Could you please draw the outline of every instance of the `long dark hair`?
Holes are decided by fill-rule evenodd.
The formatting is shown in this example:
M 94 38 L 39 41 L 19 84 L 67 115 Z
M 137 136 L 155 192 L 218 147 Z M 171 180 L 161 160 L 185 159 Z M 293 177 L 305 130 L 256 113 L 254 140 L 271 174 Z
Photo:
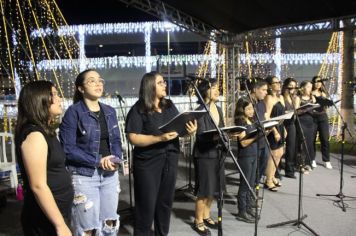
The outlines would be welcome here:
M 284 96 L 286 92 L 289 88 L 289 86 L 291 82 L 295 82 L 297 85 L 297 80 L 291 77 L 289 77 L 285 79 L 283 83 L 282 90 L 282 95 Z
M 97 71 L 93 69 L 88 69 L 79 73 L 76 78 L 75 83 L 75 92 L 73 98 L 73 104 L 78 102 L 79 101 L 83 100 L 83 94 L 78 90 L 79 86 L 83 86 L 84 84 L 85 76 L 88 72 L 93 71 Z
M 319 76 L 314 76 L 312 79 L 312 91 L 316 90 L 317 88 L 315 86 L 316 81 L 319 79 L 321 79 L 321 77 Z M 326 90 L 323 83 L 322 86 L 320 88 L 319 90 L 318 88 L 319 92 L 323 93 L 322 92 L 326 93 Z
M 305 80 L 301 82 L 300 87 L 299 94 L 298 94 L 300 97 L 303 96 L 304 91 L 307 84 L 312 82 L 308 80 Z M 310 95 L 310 98 L 312 98 L 312 92 Z
M 208 90 L 216 84 L 217 84 L 217 80 L 212 78 L 207 80 L 203 80 L 199 83 L 198 88 L 198 90 L 202 97 L 204 101 L 205 101 L 205 100 L 208 96 Z M 200 103 L 200 101 L 197 102 Z
M 16 129 L 15 133 L 16 139 L 20 134 L 23 127 L 27 124 L 32 124 L 40 126 L 44 130 L 46 134 L 51 135 L 55 135 L 54 129 L 51 125 L 51 115 L 49 111 L 50 106 L 53 102 L 52 97 L 52 89 L 54 86 L 52 82 L 42 80 L 40 81 L 34 81 L 27 84 L 23 87 L 20 93 L 18 101 L 18 111 Z
M 153 71 L 143 75 L 140 86 L 139 95 L 139 108 L 140 112 L 145 113 L 150 113 L 154 112 L 155 108 L 154 104 L 156 97 L 156 77 L 162 75 L 157 72 Z M 161 99 L 159 103 L 159 108 L 164 108 L 170 106 L 171 104 L 168 99 L 162 98 Z
M 235 123 L 236 124 L 239 122 L 237 121 L 245 120 L 245 113 L 244 109 L 250 104 L 251 104 L 251 101 L 246 97 L 242 97 L 237 101 L 236 105 L 234 117 Z
M 269 75 L 271 76 L 267 76 L 265 79 L 265 81 L 266 81 L 268 85 L 268 89 L 267 91 L 268 95 L 272 95 L 272 89 L 271 87 L 273 82 L 273 78 L 278 78 L 274 75 Z

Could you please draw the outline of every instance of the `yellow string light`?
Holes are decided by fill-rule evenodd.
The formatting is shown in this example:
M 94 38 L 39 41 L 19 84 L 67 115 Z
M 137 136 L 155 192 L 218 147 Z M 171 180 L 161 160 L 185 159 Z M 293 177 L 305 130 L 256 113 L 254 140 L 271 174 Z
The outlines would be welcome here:
M 73 59 L 70 51 L 63 37 L 64 36 L 59 35 L 59 37 L 63 44 L 70 59 L 70 60 L 72 63 L 77 74 L 78 73 L 79 73 L 77 65 L 74 62 L 73 64 Z M 52 19 L 52 21 L 56 27 L 57 30 L 59 30 L 59 25 L 58 25 L 54 16 L 47 1 L 45 0 L 44 1 L 45 3 Z
M 43 47 L 45 51 L 45 53 L 50 63 L 51 63 L 51 59 L 46 45 L 42 34 L 40 30 L 40 27 L 35 14 L 32 7 L 31 0 L 28 0 L 28 1 L 30 8 L 32 14 L 35 22 L 36 26 L 40 33 L 40 38 L 43 45 Z M 54 69 L 52 69 L 56 82 L 58 88 L 62 97 L 64 97 L 64 95 L 58 79 L 58 77 Z
M 15 88 L 14 74 L 14 70 L 12 60 L 10 48 L 10 46 L 9 42 L 7 29 L 5 15 L 2 0 L 0 0 L 0 4 L 2 15 L 3 22 L 4 28 L 5 37 L 7 46 L 8 57 L 10 65 L 11 71 L 11 75 L 9 75 L 10 77 L 13 82 Z

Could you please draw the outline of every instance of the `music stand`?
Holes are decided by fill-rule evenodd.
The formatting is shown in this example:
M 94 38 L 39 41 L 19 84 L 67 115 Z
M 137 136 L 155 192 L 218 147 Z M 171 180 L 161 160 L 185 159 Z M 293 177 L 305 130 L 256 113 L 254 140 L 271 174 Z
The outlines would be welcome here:
M 346 209 L 345 204 L 343 199 L 346 198 L 356 198 L 351 196 L 347 196 L 343 194 L 343 186 L 344 182 L 343 177 L 344 157 L 344 151 L 345 135 L 345 131 L 347 130 L 351 138 L 353 136 L 347 126 L 347 124 L 344 119 L 336 105 L 331 99 L 327 101 L 331 101 L 331 105 L 334 107 L 337 112 L 339 117 L 341 118 L 342 123 L 342 127 L 341 138 L 342 136 L 341 145 L 341 160 L 340 179 L 339 192 L 336 194 L 316 194 L 316 196 L 334 196 L 340 199 L 338 200 L 333 200 L 334 202 L 341 203 L 340 208 L 346 213 Z M 321 79 L 322 86 L 325 88 L 325 86 L 322 80 Z M 329 98 L 330 96 L 325 89 L 325 90 L 326 94 Z

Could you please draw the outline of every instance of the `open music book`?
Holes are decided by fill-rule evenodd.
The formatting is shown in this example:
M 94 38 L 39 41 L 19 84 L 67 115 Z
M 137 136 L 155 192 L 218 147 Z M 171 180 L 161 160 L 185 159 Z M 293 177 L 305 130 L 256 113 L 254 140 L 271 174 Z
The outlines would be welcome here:
M 190 121 L 197 120 L 205 114 L 208 112 L 204 110 L 196 110 L 194 111 L 187 111 L 180 113 L 170 120 L 170 121 L 163 125 L 159 127 L 159 130 L 166 133 L 167 132 L 174 132 L 172 131 L 178 132 L 179 136 L 183 136 L 187 134 L 186 127 L 186 123 Z
M 229 127 L 224 127 L 220 128 L 222 132 L 223 131 L 229 133 L 236 133 L 241 132 L 246 130 L 246 127 L 240 126 L 227 126 Z M 202 134 L 208 134 L 217 133 L 217 130 L 216 129 L 213 129 L 209 130 L 202 132 Z
M 293 117 L 294 113 L 294 111 L 290 111 L 292 112 L 289 112 L 285 114 L 275 117 L 271 118 L 272 119 L 262 121 L 262 123 L 273 121 L 276 121 L 281 122 L 285 120 L 290 119 Z

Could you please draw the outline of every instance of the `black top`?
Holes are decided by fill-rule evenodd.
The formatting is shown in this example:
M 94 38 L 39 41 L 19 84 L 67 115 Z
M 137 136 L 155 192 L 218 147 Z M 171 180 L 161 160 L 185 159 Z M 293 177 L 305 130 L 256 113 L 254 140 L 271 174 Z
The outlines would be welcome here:
M 205 131 L 210 130 L 215 128 L 215 127 L 208 113 L 204 114 L 201 118 L 197 120 L 197 124 L 196 141 L 194 151 L 194 156 L 200 158 L 217 158 L 218 156 L 218 151 L 217 147 L 218 143 L 218 140 L 213 140 L 213 135 L 215 134 L 201 134 Z M 217 106 L 217 108 L 219 115 L 219 122 L 218 126 L 220 127 L 224 127 L 224 121 L 223 114 L 221 108 Z M 204 109 L 203 105 L 201 105 L 195 110 L 202 110 Z
M 308 111 L 303 113 L 298 116 L 301 118 L 308 119 L 313 118 L 313 112 L 314 114 L 313 110 L 308 110 Z M 313 100 L 311 96 L 308 100 L 306 100 L 301 97 L 300 100 L 300 106 L 301 106 L 305 105 L 309 103 L 313 103 Z
M 290 103 L 289 102 L 286 98 L 285 101 L 285 108 L 286 112 L 294 112 L 294 108 L 292 104 Z M 295 123 L 295 115 L 293 115 L 291 119 L 288 119 L 284 120 L 284 125 L 287 126 L 294 125 Z M 293 96 L 292 99 L 294 98 Z
M 257 142 L 253 142 L 253 143 L 245 147 L 242 146 L 240 140 L 238 143 L 238 158 L 245 157 L 257 156 Z M 246 133 L 248 133 L 248 131 L 251 127 L 253 130 L 253 125 L 248 125 L 245 119 L 241 118 L 237 118 L 236 120 L 235 118 L 235 125 L 240 126 L 244 126 L 247 128 Z
M 272 118 L 275 117 L 280 116 L 285 114 L 285 108 L 281 102 L 279 101 L 273 106 L 270 117 Z M 276 128 L 281 137 L 281 140 L 277 143 L 283 143 L 284 141 L 284 126 L 282 123 L 281 125 L 277 125 Z M 276 141 L 275 140 L 273 133 L 270 133 L 268 137 L 269 139 L 270 144 Z
M 261 100 L 256 103 L 256 108 L 260 121 L 264 121 L 265 120 L 266 106 L 264 101 L 262 100 Z M 266 145 L 266 142 L 264 136 L 263 136 L 258 139 L 258 148 L 260 149 L 264 149 Z M 255 116 L 255 121 L 258 122 L 256 117 Z
M 125 131 L 127 133 L 131 133 L 149 135 L 160 135 L 164 133 L 157 128 L 165 124 L 169 121 L 179 113 L 177 109 L 171 101 L 172 100 L 167 100 L 167 104 L 165 108 L 162 108 L 161 114 L 160 112 L 145 113 L 140 111 L 139 106 L 140 108 L 139 102 L 141 101 L 136 102 L 129 112 L 127 116 Z M 168 151 L 173 152 L 179 152 L 179 141 L 178 137 L 174 139 L 167 142 L 161 142 L 150 145 L 145 147 L 134 146 L 134 157 L 147 159 L 148 158 L 152 158 L 159 155 L 164 154 Z
M 16 152 L 24 184 L 24 193 L 25 199 L 24 208 L 29 209 L 29 211 L 41 211 L 38 205 L 33 193 L 30 188 L 27 175 L 23 163 L 21 151 L 21 145 L 28 135 L 33 132 L 39 132 L 43 134 L 46 140 L 48 146 L 47 163 L 47 183 L 52 193 L 58 207 L 64 217 L 69 218 L 70 211 L 74 195 L 71 177 L 65 167 L 65 155 L 60 143 L 56 136 L 48 136 L 41 127 L 29 124 L 24 127 L 16 140 Z
M 103 157 L 107 157 L 105 156 L 111 155 L 109 144 L 109 134 L 106 121 L 105 119 L 105 115 L 103 114 L 102 114 L 101 110 L 97 112 L 94 112 L 96 116 L 99 121 L 100 129 L 100 139 L 99 154 Z

